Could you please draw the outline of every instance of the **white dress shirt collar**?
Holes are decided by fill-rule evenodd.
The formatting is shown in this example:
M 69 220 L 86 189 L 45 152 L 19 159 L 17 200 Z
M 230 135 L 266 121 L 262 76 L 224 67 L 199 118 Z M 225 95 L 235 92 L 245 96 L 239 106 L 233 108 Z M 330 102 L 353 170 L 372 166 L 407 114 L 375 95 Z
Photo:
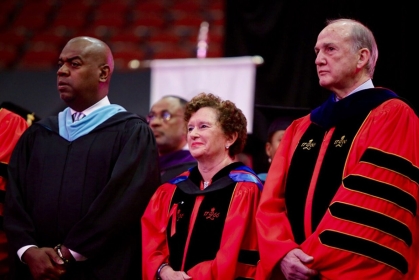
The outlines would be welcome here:
M 346 97 L 352 94 L 365 89 L 374 88 L 374 87 L 373 83 L 371 79 L 368 80 L 359 86 L 347 95 Z M 338 99 L 336 95 L 335 100 L 336 102 L 340 100 L 342 99 Z
M 90 114 L 96 110 L 100 108 L 105 106 L 110 105 L 110 100 L 109 102 L 108 96 L 106 96 L 99 101 L 93 105 L 86 109 L 81 112 L 82 113 L 86 116 Z M 77 112 L 71 108 L 70 108 L 72 116 L 75 112 Z

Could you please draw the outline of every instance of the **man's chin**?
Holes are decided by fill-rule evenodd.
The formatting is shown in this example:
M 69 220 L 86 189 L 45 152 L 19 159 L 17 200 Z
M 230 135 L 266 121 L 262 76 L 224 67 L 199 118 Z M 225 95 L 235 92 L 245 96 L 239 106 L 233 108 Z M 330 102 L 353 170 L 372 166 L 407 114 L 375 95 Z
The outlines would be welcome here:
M 60 90 L 58 91 L 61 99 L 69 98 L 70 97 L 70 93 L 68 91 L 62 90 Z
M 324 88 L 328 88 L 330 85 L 330 81 L 324 80 L 325 79 L 320 79 L 319 81 L 319 85 Z
M 166 146 L 163 140 L 165 140 L 160 136 L 155 136 L 157 146 L 160 147 L 164 147 Z
M 69 100 L 68 96 L 64 94 L 60 94 L 60 99 L 61 99 L 65 102 L 67 103 Z

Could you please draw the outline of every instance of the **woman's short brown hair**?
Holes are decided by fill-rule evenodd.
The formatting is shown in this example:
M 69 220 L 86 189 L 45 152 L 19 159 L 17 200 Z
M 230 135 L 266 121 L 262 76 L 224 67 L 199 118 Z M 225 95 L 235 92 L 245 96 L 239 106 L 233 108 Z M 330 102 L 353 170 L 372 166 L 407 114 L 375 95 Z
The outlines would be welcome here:
M 229 147 L 229 156 L 233 157 L 241 152 L 244 148 L 247 136 L 247 122 L 246 118 L 240 109 L 232 102 L 228 100 L 223 100 L 219 97 L 211 93 L 200 93 L 189 101 L 186 105 L 185 112 L 185 121 L 189 122 L 191 116 L 201 108 L 208 107 L 215 109 L 217 111 L 218 121 L 225 135 L 229 137 L 234 135 L 234 132 L 238 134 L 237 140 Z

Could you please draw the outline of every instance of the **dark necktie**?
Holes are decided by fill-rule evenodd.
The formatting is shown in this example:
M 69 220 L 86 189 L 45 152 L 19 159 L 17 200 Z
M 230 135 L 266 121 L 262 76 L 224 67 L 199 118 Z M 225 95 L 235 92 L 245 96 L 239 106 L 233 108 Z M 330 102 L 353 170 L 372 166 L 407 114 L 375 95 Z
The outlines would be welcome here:
M 72 115 L 73 119 L 73 122 L 79 121 L 80 120 L 86 116 L 81 112 L 76 112 Z

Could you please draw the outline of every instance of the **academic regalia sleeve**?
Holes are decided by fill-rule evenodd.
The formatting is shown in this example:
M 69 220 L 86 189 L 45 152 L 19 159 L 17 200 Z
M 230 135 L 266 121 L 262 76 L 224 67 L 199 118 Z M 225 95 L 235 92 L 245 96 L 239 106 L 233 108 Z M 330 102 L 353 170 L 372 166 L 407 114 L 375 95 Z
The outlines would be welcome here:
M 17 142 L 21 136 L 28 126 L 25 120 L 20 116 L 5 109 L 0 108 L 0 162 L 8 163 L 10 159 L 13 150 Z
M 115 237 L 122 236 L 123 232 L 131 228 L 133 224 L 139 223 L 139 218 L 143 213 L 151 197 L 160 183 L 160 179 L 158 163 L 158 154 L 155 139 L 151 130 L 145 122 L 138 121 L 134 124 L 129 124 L 122 133 L 122 138 L 120 152 L 111 174 L 110 178 L 106 185 L 91 205 L 86 215 L 77 222 L 68 234 L 63 242 L 68 248 L 81 254 L 88 258 L 104 251 L 103 249 L 111 243 L 116 242 Z
M 166 230 L 169 218 L 169 208 L 171 199 L 176 186 L 166 183 L 161 186 L 152 197 L 141 220 L 142 234 L 142 258 L 143 262 L 142 267 L 143 279 L 148 280 L 155 279 L 158 268 L 162 263 L 168 263 L 169 257 L 169 250 L 167 242 L 167 232 Z
M 267 276 L 271 275 L 279 261 L 290 251 L 299 245 L 295 243 L 290 224 L 286 213 L 285 198 L 285 189 L 286 177 L 291 158 L 299 139 L 309 124 L 309 120 L 307 116 L 306 118 L 293 122 L 286 131 L 276 153 L 269 169 L 262 193 L 256 216 L 256 221 L 258 233 L 258 239 L 261 257 L 261 264 Z
M 3 229 L 3 219 L 4 199 L 4 195 L 6 188 L 7 168 L 11 155 L 16 144 L 19 139 L 28 126 L 25 120 L 20 116 L 3 108 L 0 108 L 0 225 L 0 277 L 6 273 L 9 270 L 8 257 L 7 241 L 5 233 Z
M 256 211 L 260 196 L 260 192 L 256 184 L 248 182 L 242 182 L 237 185 L 229 210 L 224 227 L 220 247 L 214 260 L 202 262 L 196 265 L 186 272 L 194 279 L 206 280 L 239 279 L 252 278 L 263 279 L 262 272 L 256 262 L 259 258 L 255 220 Z M 243 256 L 251 256 L 250 259 Z
M 0 108 L 0 173 L 0 192 L 5 190 L 6 181 L 7 173 L 7 168 L 9 161 L 16 144 L 21 136 L 28 126 L 26 122 L 22 117 L 3 108 Z M 3 205 L 4 201 L 1 199 L 0 215 L 3 216 Z M 3 194 L 1 197 L 4 198 Z
M 32 133 L 38 129 L 37 125 L 32 125 L 26 130 L 19 139 L 14 149 L 9 163 L 8 174 L 8 179 L 6 187 L 5 205 L 4 212 L 4 225 L 7 237 L 12 252 L 17 252 L 21 247 L 32 244 L 37 245 L 34 235 L 35 235 L 35 228 L 31 219 L 24 207 L 25 201 L 21 194 L 24 192 L 24 183 L 26 176 L 27 165 L 28 165 L 30 158 L 30 151 L 34 138 Z
M 399 100 L 394 99 L 384 103 L 372 111 L 365 121 L 352 145 L 343 174 L 343 181 L 331 203 L 327 212 L 316 229 L 301 246 L 306 253 L 313 256 L 312 268 L 319 271 L 321 279 L 418 279 L 419 273 L 418 263 L 419 255 L 419 212 L 418 208 L 419 196 L 419 120 L 412 109 Z

